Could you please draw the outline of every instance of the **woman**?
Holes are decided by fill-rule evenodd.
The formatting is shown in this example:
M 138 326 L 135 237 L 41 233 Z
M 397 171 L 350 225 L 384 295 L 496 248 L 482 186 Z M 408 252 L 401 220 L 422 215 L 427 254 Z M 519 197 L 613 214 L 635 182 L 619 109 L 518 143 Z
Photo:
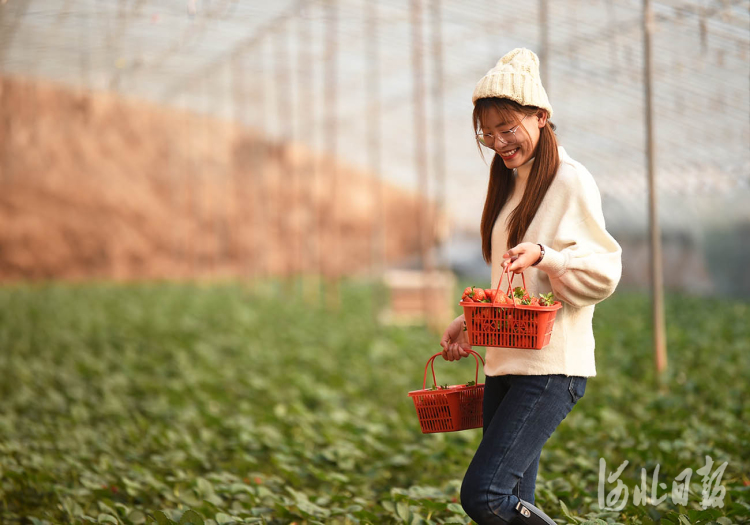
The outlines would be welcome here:
M 495 289 L 506 267 L 513 275 L 524 272 L 529 291 L 539 294 L 552 291 L 563 307 L 558 311 L 550 343 L 541 350 L 488 347 L 486 352 L 483 438 L 465 476 L 461 490 L 461 502 L 468 515 L 480 524 L 523 522 L 533 524 L 555 523 L 533 504 L 535 484 L 542 446 L 584 393 L 588 377 L 596 375 L 592 323 L 594 305 L 612 294 L 621 276 L 621 248 L 605 228 L 599 191 L 590 173 L 557 145 L 549 100 L 540 80 L 538 56 L 526 49 L 515 49 L 506 55 L 477 83 L 473 96 L 474 107 L 473 120 L 480 149 L 490 149 L 494 154 L 481 224 L 483 256 L 491 268 L 491 286 Z M 467 356 L 468 345 L 463 314 L 451 323 L 442 337 L 443 357 L 450 361 Z

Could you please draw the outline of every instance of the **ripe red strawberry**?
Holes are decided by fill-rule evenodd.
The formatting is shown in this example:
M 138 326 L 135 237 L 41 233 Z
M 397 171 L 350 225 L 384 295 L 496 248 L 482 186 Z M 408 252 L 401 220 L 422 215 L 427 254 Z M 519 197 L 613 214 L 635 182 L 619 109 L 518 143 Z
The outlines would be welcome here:
M 474 302 L 474 298 L 475 292 L 477 288 L 473 286 L 472 286 L 465 288 L 464 292 L 462 296 L 462 301 L 469 302 Z
M 474 302 L 482 302 L 487 298 L 485 294 L 484 289 L 480 288 L 474 288 L 474 292 L 472 298 Z
M 487 298 L 490 302 L 494 302 L 495 298 L 496 298 L 497 290 L 493 289 L 485 289 L 484 291 Z

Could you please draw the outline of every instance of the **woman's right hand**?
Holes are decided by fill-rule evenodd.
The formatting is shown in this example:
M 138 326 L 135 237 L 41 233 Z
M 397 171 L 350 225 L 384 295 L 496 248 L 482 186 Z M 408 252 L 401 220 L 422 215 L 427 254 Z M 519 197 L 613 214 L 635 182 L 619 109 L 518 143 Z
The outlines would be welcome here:
M 468 338 L 468 333 L 464 330 L 465 324 L 465 316 L 462 314 L 449 324 L 442 337 L 440 344 L 443 349 L 442 355 L 445 360 L 452 361 L 457 360 L 470 355 L 467 351 L 471 349 Z

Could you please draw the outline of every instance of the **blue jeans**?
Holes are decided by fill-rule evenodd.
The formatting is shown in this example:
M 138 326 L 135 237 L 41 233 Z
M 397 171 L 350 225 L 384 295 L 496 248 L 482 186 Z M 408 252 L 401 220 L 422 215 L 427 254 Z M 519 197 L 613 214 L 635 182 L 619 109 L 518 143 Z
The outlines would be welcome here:
M 486 377 L 483 408 L 484 430 L 482 441 L 465 475 L 461 489 L 461 503 L 467 514 L 479 524 L 507 524 L 519 515 L 514 508 L 520 499 L 533 504 L 536 479 L 542 447 L 560 423 L 584 394 L 587 377 L 554 375 L 507 375 Z

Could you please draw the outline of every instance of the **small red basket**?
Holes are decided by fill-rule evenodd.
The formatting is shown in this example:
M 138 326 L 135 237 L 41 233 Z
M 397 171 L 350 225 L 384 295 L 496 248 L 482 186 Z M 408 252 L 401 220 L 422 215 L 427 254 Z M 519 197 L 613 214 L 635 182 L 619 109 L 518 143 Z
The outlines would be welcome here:
M 408 395 L 413 399 L 421 427 L 423 433 L 451 432 L 483 427 L 482 410 L 483 406 L 484 384 L 478 384 L 479 361 L 484 362 L 481 356 L 473 350 L 469 350 L 476 360 L 475 384 L 470 386 L 464 385 L 454 385 L 443 388 L 438 387 L 434 371 L 434 359 L 443 353 L 434 354 L 426 363 L 422 390 L 409 392 Z M 428 366 L 432 368 L 433 383 L 437 389 L 426 389 L 427 370 Z
M 549 344 L 557 311 L 563 306 L 558 300 L 551 306 L 543 306 L 523 305 L 512 303 L 498 303 L 497 299 L 503 278 L 510 271 L 506 270 L 501 276 L 493 303 L 481 303 L 462 301 L 458 303 L 463 307 L 468 335 L 469 343 L 473 346 L 483 346 L 528 349 L 540 349 Z M 512 277 L 508 274 L 508 296 L 511 296 L 512 286 Z M 525 275 L 522 275 L 524 289 L 526 289 Z

